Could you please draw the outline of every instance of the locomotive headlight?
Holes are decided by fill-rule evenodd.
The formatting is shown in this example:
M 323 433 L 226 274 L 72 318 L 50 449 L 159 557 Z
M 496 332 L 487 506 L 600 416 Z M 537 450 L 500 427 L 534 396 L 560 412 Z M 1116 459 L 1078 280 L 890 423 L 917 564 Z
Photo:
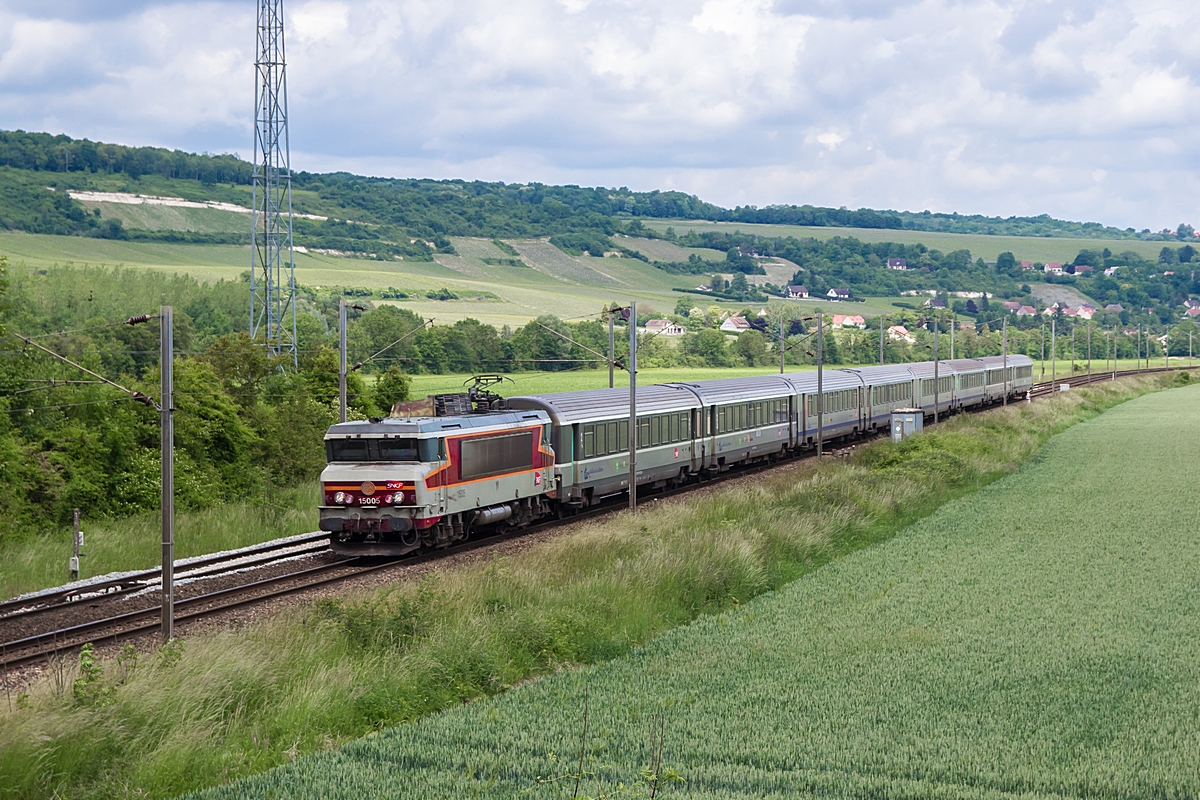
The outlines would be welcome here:
M 337 504 L 343 504 L 346 496 L 344 492 L 339 491 L 334 494 L 333 498 L 333 502 Z
M 399 505 L 404 502 L 404 496 L 403 492 L 396 492 L 394 496 L 394 504 Z

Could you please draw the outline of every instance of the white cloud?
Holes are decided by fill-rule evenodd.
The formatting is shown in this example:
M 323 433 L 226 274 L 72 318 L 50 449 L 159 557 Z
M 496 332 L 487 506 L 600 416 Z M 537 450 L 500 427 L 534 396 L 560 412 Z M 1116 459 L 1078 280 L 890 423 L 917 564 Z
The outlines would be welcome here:
M 1192 44 L 1200 9 L 1180 0 L 1160 0 L 1152 6 L 1132 0 L 906 0 L 662 0 L 653 4 L 623 0 L 310 0 L 289 5 L 288 58 L 294 164 L 303 169 L 349 168 L 365 173 L 678 188 L 723 204 L 804 203 L 1057 216 L 1152 228 L 1199 220 L 1200 52 Z M 253 6 L 244 2 L 168 3 L 144 0 L 99 11 L 66 0 L 50 3 L 0 1 L 0 111 L 6 127 L 60 130 L 76 136 L 213 151 L 249 149 L 252 104 Z

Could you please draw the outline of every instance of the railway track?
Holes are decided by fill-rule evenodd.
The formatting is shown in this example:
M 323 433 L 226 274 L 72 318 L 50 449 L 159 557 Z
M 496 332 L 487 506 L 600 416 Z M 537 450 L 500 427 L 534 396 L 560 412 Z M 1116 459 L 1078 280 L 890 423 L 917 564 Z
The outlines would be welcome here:
M 616 500 L 563 519 L 552 519 L 525 528 L 469 541 L 444 550 L 378 563 L 353 558 L 312 567 L 175 601 L 176 623 L 187 622 L 393 568 L 407 567 L 482 548 L 620 510 L 626 501 Z M 7 671 L 73 652 L 84 644 L 111 641 L 157 630 L 162 607 L 155 605 L 65 627 L 55 628 L 0 643 L 0 667 Z M 161 579 L 161 570 L 155 569 L 130 574 L 101 583 L 71 587 L 0 603 L 0 623 L 70 607 L 84 600 L 113 599 L 151 590 Z M 316 532 L 282 543 L 274 542 L 228 554 L 199 559 L 180 566 L 179 576 L 191 578 L 212 576 L 327 550 L 328 534 Z M 696 484 L 640 494 L 639 505 L 671 497 L 699 488 L 746 477 L 813 454 L 808 453 L 738 469 Z M 1075 387 L 1115 379 L 1112 371 L 1035 384 L 1030 393 L 1031 399 L 1055 394 L 1063 384 Z M 1117 378 L 1168 371 L 1165 367 L 1115 372 Z M 1171 367 L 1175 369 L 1195 369 L 1200 367 Z M 300 548 L 282 554 L 288 548 Z
M 1040 383 L 1035 383 L 1030 393 L 1033 399 L 1048 396 L 1060 391 L 1060 387 L 1069 387 L 1073 388 L 1113 380 L 1117 378 L 1172 371 L 1200 369 L 1200 365 L 1190 366 L 1152 367 L 1132 370 L 1106 371 L 1068 377 Z
M 31 617 L 98 600 L 108 600 L 152 590 L 161 584 L 161 567 L 124 574 L 106 581 L 75 584 L 6 601 L 0 603 L 0 625 L 11 620 Z M 328 547 L 328 535 L 320 531 L 295 537 L 190 560 L 176 564 L 174 574 L 177 581 L 190 581 L 227 574 L 233 571 L 257 568 L 325 551 Z

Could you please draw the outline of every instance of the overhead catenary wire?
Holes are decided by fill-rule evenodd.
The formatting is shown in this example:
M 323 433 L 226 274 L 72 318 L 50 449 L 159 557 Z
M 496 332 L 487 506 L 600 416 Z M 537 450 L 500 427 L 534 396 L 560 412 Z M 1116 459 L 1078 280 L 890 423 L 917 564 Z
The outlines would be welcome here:
M 81 402 L 14 408 L 8 409 L 0 409 L 0 413 L 14 414 L 19 413 L 31 413 L 35 411 L 94 405 L 112 403 L 122 402 L 127 398 L 108 398 L 110 399 Z
M 138 391 L 129 389 L 67 358 L 32 340 L 17 333 L 13 332 L 13 336 L 30 346 L 34 347 L 55 358 L 75 368 L 124 393 L 134 400 L 153 407 L 157 410 L 161 410 L 159 404 L 152 398 Z
M 130 326 L 144 323 L 159 316 L 155 315 L 142 314 L 133 316 L 121 321 L 90 326 L 82 328 L 59 331 L 35 335 L 25 338 L 32 339 L 37 339 L 55 336 L 59 336 L 107 328 L 123 326 Z
M 430 318 L 417 327 L 411 330 L 396 340 L 365 359 L 357 363 L 348 370 L 352 372 L 356 371 L 363 366 L 372 361 L 391 348 L 428 326 L 434 322 L 434 318 Z

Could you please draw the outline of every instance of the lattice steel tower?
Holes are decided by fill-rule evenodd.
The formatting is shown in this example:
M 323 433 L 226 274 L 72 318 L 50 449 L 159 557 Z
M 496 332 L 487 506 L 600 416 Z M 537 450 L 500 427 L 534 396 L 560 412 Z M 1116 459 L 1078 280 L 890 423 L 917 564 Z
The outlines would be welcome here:
M 253 190 L 250 338 L 266 345 L 273 355 L 290 355 L 294 366 L 297 360 L 295 290 L 290 181 L 290 149 L 288 132 L 283 0 L 257 0 L 257 38 L 255 68 L 255 128 Z

